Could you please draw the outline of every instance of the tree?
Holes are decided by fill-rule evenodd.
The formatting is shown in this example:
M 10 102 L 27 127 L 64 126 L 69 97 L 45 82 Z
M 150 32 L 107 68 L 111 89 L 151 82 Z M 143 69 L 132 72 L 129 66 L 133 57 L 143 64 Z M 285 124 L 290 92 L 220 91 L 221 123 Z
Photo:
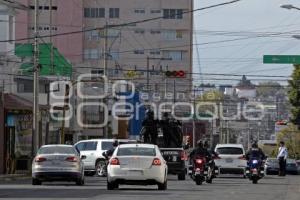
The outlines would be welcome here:
M 299 159 L 300 157 L 300 132 L 296 126 L 292 124 L 289 124 L 287 128 L 283 129 L 278 135 L 277 138 L 277 142 L 284 141 L 288 150 L 289 156 L 289 157 Z
M 283 88 L 280 84 L 276 82 L 269 81 L 267 82 L 259 83 L 257 89 L 257 96 L 260 97 L 264 97 L 275 96 L 273 95 L 279 92 L 279 91 L 283 89 Z
M 300 65 L 294 65 L 294 70 L 292 74 L 292 80 L 289 81 L 289 83 L 290 89 L 288 93 L 290 102 L 292 107 L 291 109 L 292 117 L 291 121 L 295 124 L 299 126 L 297 127 L 300 128 L 300 90 L 299 86 L 300 80 Z

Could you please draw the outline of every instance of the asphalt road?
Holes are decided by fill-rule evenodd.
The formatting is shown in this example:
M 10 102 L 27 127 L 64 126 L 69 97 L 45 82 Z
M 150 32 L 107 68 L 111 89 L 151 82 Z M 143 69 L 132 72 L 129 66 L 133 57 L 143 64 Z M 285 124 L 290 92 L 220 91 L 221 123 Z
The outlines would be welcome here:
M 59 199 L 63 198 L 70 199 L 99 199 L 103 200 L 107 199 L 112 200 L 127 200 L 131 199 L 152 200 L 168 199 L 177 200 L 191 200 L 195 199 L 212 200 L 299 200 L 300 194 L 300 176 L 287 176 L 283 178 L 275 176 L 269 176 L 259 181 L 257 185 L 252 184 L 249 180 L 238 178 L 220 178 L 214 179 L 213 184 L 205 184 L 198 186 L 188 178 L 186 181 L 177 181 L 176 176 L 169 176 L 168 185 L 168 190 L 164 191 L 158 191 L 156 186 L 120 186 L 120 190 L 107 191 L 105 178 L 91 177 L 86 177 L 86 186 L 77 186 L 72 183 L 45 183 L 41 186 L 31 186 L 31 179 L 26 179 L 6 181 L 0 180 L 0 198 L 18 199 L 25 198 L 36 198 Z

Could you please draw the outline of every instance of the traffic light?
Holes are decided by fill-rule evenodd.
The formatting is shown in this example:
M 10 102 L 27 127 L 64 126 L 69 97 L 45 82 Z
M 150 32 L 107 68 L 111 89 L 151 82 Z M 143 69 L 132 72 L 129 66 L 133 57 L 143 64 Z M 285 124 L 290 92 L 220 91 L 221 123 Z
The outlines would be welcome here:
M 179 71 L 167 71 L 165 72 L 165 76 L 171 78 L 184 78 L 186 75 L 185 71 L 181 70 L 177 70 Z

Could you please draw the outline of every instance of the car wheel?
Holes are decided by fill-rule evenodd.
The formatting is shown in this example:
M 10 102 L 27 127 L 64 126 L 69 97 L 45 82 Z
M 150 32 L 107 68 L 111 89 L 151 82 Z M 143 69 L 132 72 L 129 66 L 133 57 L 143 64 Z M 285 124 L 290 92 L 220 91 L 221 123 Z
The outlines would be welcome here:
M 115 184 L 115 182 L 107 182 L 107 190 L 113 190 L 118 187 L 118 184 Z
M 158 186 L 158 190 L 166 190 L 167 188 L 167 180 L 165 180 L 165 182 L 163 184 L 159 183 Z
M 43 183 L 39 180 L 34 178 L 32 180 L 32 185 L 41 185 Z
M 102 177 L 106 175 L 105 170 L 106 165 L 105 161 L 98 161 L 96 164 L 96 172 L 97 176 L 98 176 Z
M 178 175 L 178 180 L 185 180 L 186 176 L 185 178 L 186 174 L 185 171 L 183 171 L 179 174 Z

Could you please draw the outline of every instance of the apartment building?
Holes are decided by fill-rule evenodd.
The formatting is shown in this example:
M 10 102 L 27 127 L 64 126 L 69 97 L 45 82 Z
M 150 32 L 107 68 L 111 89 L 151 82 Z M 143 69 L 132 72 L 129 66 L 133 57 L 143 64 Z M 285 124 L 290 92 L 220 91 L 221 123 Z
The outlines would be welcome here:
M 103 68 L 105 51 L 108 60 L 107 65 L 107 76 L 114 78 L 127 78 L 136 82 L 136 87 L 141 90 L 149 89 L 151 92 L 174 91 L 174 80 L 176 92 L 186 91 L 190 89 L 191 83 L 192 61 L 192 44 L 193 16 L 192 12 L 184 13 L 193 9 L 193 0 L 125 0 L 121 1 L 117 0 L 87 0 L 83 2 L 84 12 L 84 29 L 87 30 L 97 27 L 103 27 L 113 25 L 118 25 L 131 22 L 137 22 L 124 26 L 110 27 L 105 30 L 95 30 L 85 32 L 83 43 L 83 59 L 90 67 L 97 68 Z M 168 78 L 164 75 L 166 71 L 183 71 L 185 75 L 181 78 Z M 91 69 L 91 73 L 102 73 L 102 70 Z M 149 22 L 140 23 L 137 21 L 154 18 Z

